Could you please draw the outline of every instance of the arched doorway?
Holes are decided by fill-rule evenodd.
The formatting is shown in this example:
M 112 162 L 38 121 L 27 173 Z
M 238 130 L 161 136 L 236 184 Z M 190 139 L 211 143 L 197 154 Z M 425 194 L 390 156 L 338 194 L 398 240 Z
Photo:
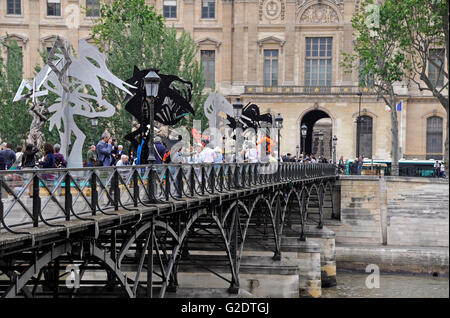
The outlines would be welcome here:
M 332 159 L 332 121 L 329 115 L 325 112 L 321 110 L 315 109 L 310 111 L 303 116 L 300 122 L 299 132 L 300 134 L 301 147 L 300 148 L 302 153 L 305 147 L 304 151 L 307 155 L 313 153 L 317 157 L 320 155 L 324 155 L 328 159 Z M 303 145 L 303 140 L 301 134 L 301 128 L 304 123 L 307 127 L 307 132 L 305 140 L 305 145 Z M 321 130 L 323 133 L 323 140 L 320 142 L 318 134 Z

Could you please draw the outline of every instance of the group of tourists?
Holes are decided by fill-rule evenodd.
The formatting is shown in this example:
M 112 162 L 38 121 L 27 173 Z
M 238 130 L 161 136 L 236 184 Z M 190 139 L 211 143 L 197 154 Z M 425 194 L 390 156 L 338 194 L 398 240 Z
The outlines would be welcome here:
M 439 177 L 444 178 L 446 177 L 445 172 L 445 167 L 444 162 L 440 162 L 436 160 L 436 162 L 434 164 L 434 177 L 439 178 Z
M 303 154 L 300 154 L 298 157 L 289 153 L 285 154 L 287 155 L 282 155 L 281 160 L 282 158 L 282 162 L 290 162 L 311 163 L 331 163 L 331 160 L 326 159 L 326 157 L 322 155 L 320 155 L 316 158 L 315 154 L 306 154 L 303 158 Z
M 129 165 L 134 163 L 135 159 L 134 153 L 130 151 L 130 155 L 125 154 L 124 147 L 117 142 L 119 141 L 115 138 L 112 138 L 110 133 L 106 132 L 102 135 L 101 140 L 95 146 L 93 143 L 87 153 L 87 159 L 84 166 L 94 167 L 92 166 L 124 166 Z
M 14 170 L 40 168 L 67 168 L 67 162 L 60 152 L 61 145 L 45 143 L 42 150 L 38 149 L 31 144 L 27 144 L 24 151 L 20 145 L 15 148 L 13 144 L 3 142 L 0 146 L 0 170 Z M 181 163 L 186 164 L 213 163 L 229 163 L 236 162 L 236 154 L 233 150 L 226 154 L 224 147 L 214 147 L 207 139 L 194 146 L 178 148 L 174 153 L 163 143 L 161 137 L 155 136 L 153 145 L 155 164 Z M 126 154 L 123 146 L 119 144 L 117 138 L 112 138 L 110 133 L 105 132 L 97 145 L 92 144 L 87 153 L 87 157 L 84 166 L 124 166 L 137 164 L 137 158 L 133 152 Z M 247 141 L 240 153 L 240 161 L 251 163 L 264 162 L 277 162 L 278 155 L 276 151 L 270 153 L 263 159 L 254 142 Z M 362 175 L 363 159 L 362 155 L 348 162 L 341 156 L 336 164 L 339 173 L 345 174 L 348 167 L 348 173 L 354 175 Z M 321 154 L 317 159 L 315 154 L 311 154 L 295 156 L 290 153 L 281 155 L 281 162 L 320 163 L 333 163 Z M 433 175 L 437 178 L 446 178 L 444 162 L 435 161 Z
M 47 168 L 64 168 L 67 166 L 67 162 L 62 154 L 59 153 L 61 146 L 58 144 L 53 145 L 49 143 L 44 144 L 42 153 L 42 157 L 39 157 L 40 151 L 32 144 L 27 144 L 24 151 L 23 150 L 22 146 L 17 146 L 14 152 L 14 145 L 10 143 L 2 143 L 0 146 L 0 170 L 12 170 L 31 169 L 36 167 Z

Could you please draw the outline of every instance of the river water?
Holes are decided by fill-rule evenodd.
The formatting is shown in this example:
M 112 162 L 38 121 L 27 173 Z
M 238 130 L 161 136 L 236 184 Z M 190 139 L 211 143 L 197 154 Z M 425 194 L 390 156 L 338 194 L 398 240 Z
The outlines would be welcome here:
M 379 288 L 374 288 L 370 289 L 366 287 L 366 280 L 369 274 L 361 273 L 337 272 L 337 286 L 329 288 L 322 288 L 322 297 L 325 298 L 449 298 L 449 277 L 443 277 L 421 276 L 398 274 L 380 274 L 379 284 Z

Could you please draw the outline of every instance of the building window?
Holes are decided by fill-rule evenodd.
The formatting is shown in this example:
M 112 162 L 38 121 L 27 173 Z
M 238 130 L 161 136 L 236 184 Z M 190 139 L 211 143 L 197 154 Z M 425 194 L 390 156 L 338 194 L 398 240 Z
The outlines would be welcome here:
M 215 84 L 215 51 L 213 50 L 201 50 L 201 59 L 203 68 L 205 84 L 205 87 L 212 88 L 214 88 Z
M 61 1 L 59 0 L 47 0 L 47 16 L 61 16 Z
M 278 84 L 278 50 L 264 50 L 264 86 L 277 86 Z
M 100 15 L 100 1 L 98 0 L 86 0 L 86 16 L 91 17 L 99 17 Z
M 214 19 L 215 17 L 215 0 L 202 0 L 202 19 Z
M 331 86 L 332 62 L 332 37 L 311 38 L 307 37 L 306 40 L 306 53 L 305 76 L 305 86 Z
M 165 18 L 176 18 L 177 16 L 177 1 L 175 0 L 164 0 L 163 5 L 163 14 Z
M 21 0 L 7 0 L 7 14 L 12 15 L 21 15 Z
M 435 87 L 441 87 L 443 86 L 444 78 L 444 74 L 443 74 L 445 70 L 443 64 L 445 53 L 445 49 L 431 49 L 430 52 L 430 59 L 438 65 L 436 66 L 430 62 L 429 61 L 429 65 L 428 76 L 430 80 Z
M 373 74 L 365 74 L 367 75 L 362 74 L 362 70 L 364 66 L 364 61 L 361 60 L 360 62 L 359 77 L 359 85 L 363 87 L 372 87 L 374 84 L 374 78 Z
M 426 142 L 426 159 L 435 159 L 440 160 L 442 159 L 443 137 L 443 118 L 436 116 L 432 116 L 427 119 Z
M 364 158 L 372 158 L 372 137 L 373 121 L 371 117 L 364 115 L 359 117 L 359 122 L 357 125 L 357 133 L 359 136 L 359 154 Z

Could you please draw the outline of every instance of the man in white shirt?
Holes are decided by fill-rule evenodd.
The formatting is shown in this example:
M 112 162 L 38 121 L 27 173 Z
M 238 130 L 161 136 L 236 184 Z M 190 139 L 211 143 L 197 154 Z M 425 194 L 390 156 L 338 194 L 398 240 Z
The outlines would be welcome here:
M 439 178 L 440 172 L 440 165 L 438 161 L 436 159 L 434 166 L 435 177 Z
M 256 148 L 254 143 L 250 143 L 249 146 L 248 153 L 247 151 L 248 161 L 250 163 L 257 163 L 258 161 L 258 152 Z
M 212 163 L 214 162 L 215 154 L 214 150 L 212 149 L 208 143 L 205 146 L 205 147 L 202 152 L 203 163 Z
M 445 167 L 444 162 L 441 162 L 440 169 L 440 173 L 442 178 L 443 178 L 447 177 L 445 175 Z

